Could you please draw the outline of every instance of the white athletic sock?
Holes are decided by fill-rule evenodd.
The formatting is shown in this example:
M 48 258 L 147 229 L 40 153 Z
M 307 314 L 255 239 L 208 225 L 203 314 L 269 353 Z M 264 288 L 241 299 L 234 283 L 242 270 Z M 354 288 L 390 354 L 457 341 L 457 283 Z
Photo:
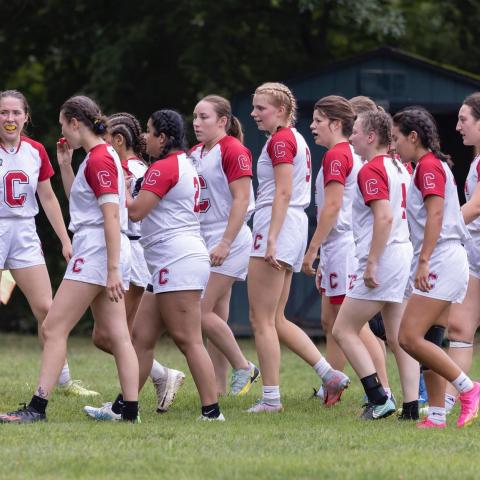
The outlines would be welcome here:
M 461 374 L 455 380 L 451 382 L 453 386 L 457 389 L 459 393 L 464 393 L 470 391 L 473 387 L 474 386 L 472 380 L 463 372 L 461 372 Z
M 322 357 L 313 367 L 319 377 L 323 380 L 332 369 L 331 365 L 330 365 L 324 357 Z
M 150 374 L 152 381 L 156 381 L 160 379 L 165 378 L 167 374 L 167 368 L 162 365 L 157 361 L 154 358 Z
M 446 392 L 445 397 L 445 407 L 446 413 L 449 413 L 453 408 L 456 402 L 456 397 L 453 395 L 447 394 Z
M 277 385 L 275 386 L 263 386 L 263 396 L 262 401 L 270 405 L 280 405 L 280 393 L 279 386 Z
M 384 387 L 384 390 L 390 400 L 392 397 L 392 393 L 390 388 L 388 388 Z
M 62 386 L 68 384 L 71 380 L 71 379 L 68 362 L 65 362 L 65 363 L 62 370 L 58 380 L 58 385 Z
M 438 424 L 445 423 L 446 421 L 446 415 L 445 408 L 439 407 L 429 407 L 428 410 L 428 419 L 433 423 Z

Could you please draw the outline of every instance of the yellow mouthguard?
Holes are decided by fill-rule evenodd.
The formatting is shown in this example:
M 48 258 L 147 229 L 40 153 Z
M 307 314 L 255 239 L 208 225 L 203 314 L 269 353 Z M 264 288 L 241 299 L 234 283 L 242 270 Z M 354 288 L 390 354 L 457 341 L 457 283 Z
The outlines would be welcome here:
M 6 125 L 4 128 L 8 131 L 14 131 L 18 128 L 14 125 Z

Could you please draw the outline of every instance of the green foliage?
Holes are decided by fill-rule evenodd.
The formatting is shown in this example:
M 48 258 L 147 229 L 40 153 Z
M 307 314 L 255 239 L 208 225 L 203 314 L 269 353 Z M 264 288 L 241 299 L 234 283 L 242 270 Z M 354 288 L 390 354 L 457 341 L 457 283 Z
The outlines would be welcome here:
M 65 98 L 80 92 L 95 96 L 106 112 L 129 111 L 137 115 L 144 125 L 151 111 L 171 106 L 189 116 L 196 101 L 205 94 L 218 93 L 231 97 L 239 92 L 252 91 L 261 81 L 284 80 L 316 70 L 322 65 L 386 44 L 473 72 L 480 72 L 480 44 L 477 33 L 480 11 L 477 0 L 250 0 L 226 0 L 218 3 L 207 0 L 144 0 L 137 2 L 126 0 L 77 0 L 71 3 L 60 0 L 2 2 L 2 24 L 0 28 L 0 67 L 2 74 L 0 89 L 17 88 L 27 94 L 33 113 L 32 136 L 46 144 L 48 150 L 54 158 L 54 144 L 59 135 L 58 111 Z M 59 246 L 49 226 L 42 218 L 38 224 L 54 286 L 58 285 L 64 268 L 59 256 Z M 24 301 L 20 306 L 0 307 L 0 313 L 13 321 L 32 317 Z M 66 207 L 59 179 L 54 179 L 54 186 L 62 203 Z

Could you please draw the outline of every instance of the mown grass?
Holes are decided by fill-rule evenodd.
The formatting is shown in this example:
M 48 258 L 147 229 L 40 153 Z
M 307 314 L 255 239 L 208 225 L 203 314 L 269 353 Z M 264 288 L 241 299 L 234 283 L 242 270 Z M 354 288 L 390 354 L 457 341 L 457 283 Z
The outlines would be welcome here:
M 353 381 L 340 404 L 331 409 L 325 409 L 319 402 L 309 398 L 312 386 L 318 386 L 315 373 L 290 352 L 284 350 L 282 360 L 282 394 L 285 411 L 278 415 L 249 415 L 244 412 L 260 394 L 260 384 L 246 398 L 221 398 L 221 406 L 227 420 L 224 424 L 196 422 L 199 411 L 199 403 L 193 381 L 189 375 L 171 411 L 162 415 L 154 413 L 155 399 L 152 386 L 147 384 L 141 397 L 141 424 L 99 423 L 90 420 L 82 412 L 85 400 L 54 394 L 50 403 L 47 423 L 28 425 L 0 425 L 0 479 L 128 479 L 161 478 L 177 480 L 188 479 L 357 479 L 480 478 L 480 420 L 470 428 L 460 430 L 455 427 L 458 406 L 450 418 L 446 431 L 417 431 L 412 423 L 400 423 L 394 417 L 381 421 L 366 423 L 357 418 L 363 397 L 359 382 L 349 368 Z M 35 385 L 39 366 L 39 350 L 35 338 L 10 335 L 0 335 L 0 411 L 10 410 L 21 401 L 28 401 Z M 75 338 L 70 341 L 69 355 L 72 374 L 103 394 L 96 404 L 113 399 L 118 389 L 113 359 L 95 349 L 88 339 Z M 156 357 L 167 365 L 187 371 L 183 357 L 167 338 L 159 344 Z M 389 370 L 397 398 L 401 401 L 398 378 L 390 357 Z M 256 359 L 252 340 L 240 343 L 249 358 Z M 479 359 L 477 355 L 474 364 L 474 376 L 480 377 Z

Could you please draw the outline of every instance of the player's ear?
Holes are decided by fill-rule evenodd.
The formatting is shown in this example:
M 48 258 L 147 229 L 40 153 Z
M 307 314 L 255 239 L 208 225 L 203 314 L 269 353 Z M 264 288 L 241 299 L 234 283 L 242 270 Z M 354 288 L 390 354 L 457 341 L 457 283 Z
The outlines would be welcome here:
M 165 133 L 162 132 L 158 135 L 157 140 L 158 142 L 160 147 L 163 148 L 167 142 L 167 137 Z

